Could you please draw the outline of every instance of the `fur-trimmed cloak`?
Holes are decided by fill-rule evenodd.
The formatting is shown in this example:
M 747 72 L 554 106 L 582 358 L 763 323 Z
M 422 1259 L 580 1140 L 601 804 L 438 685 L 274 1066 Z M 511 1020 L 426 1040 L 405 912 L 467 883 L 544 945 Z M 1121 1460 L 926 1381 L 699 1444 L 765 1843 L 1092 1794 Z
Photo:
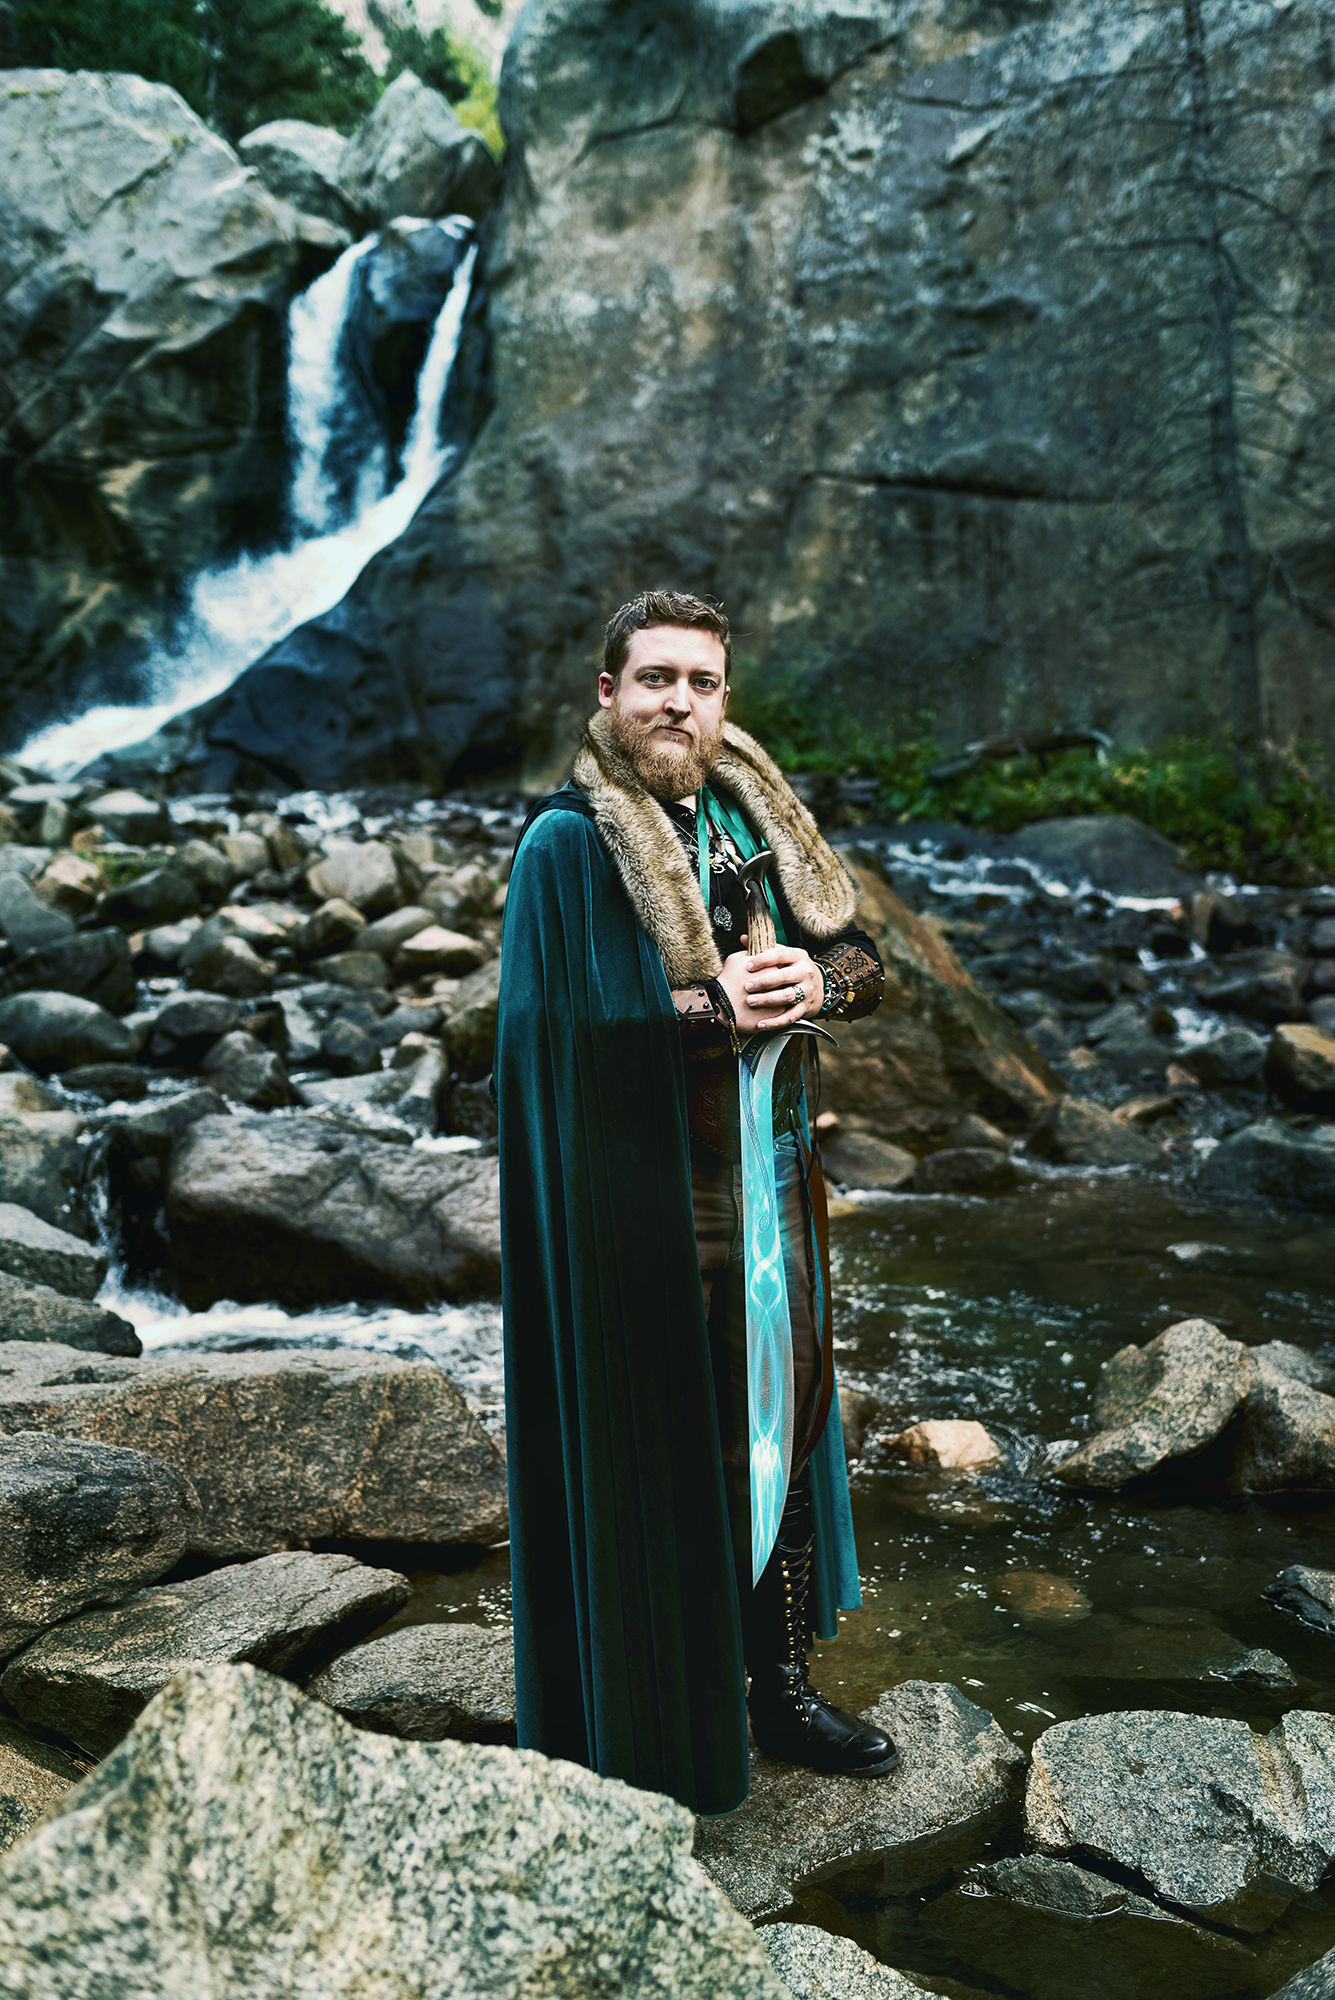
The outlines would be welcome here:
M 500 1125 L 503 1288 L 517 1702 L 519 1743 L 672 1796 L 702 1814 L 731 1811 L 747 1796 L 748 1756 L 739 1609 L 692 1216 L 683 1055 L 670 989 L 717 975 L 720 968 L 697 882 L 665 813 L 640 785 L 599 714 L 588 727 L 573 769 L 577 788 L 540 803 L 520 840 L 506 898 L 495 1083 Z M 827 941 L 852 921 L 854 886 L 773 762 L 745 732 L 725 725 L 725 750 L 710 781 L 731 793 L 776 855 L 781 910 L 793 940 Z

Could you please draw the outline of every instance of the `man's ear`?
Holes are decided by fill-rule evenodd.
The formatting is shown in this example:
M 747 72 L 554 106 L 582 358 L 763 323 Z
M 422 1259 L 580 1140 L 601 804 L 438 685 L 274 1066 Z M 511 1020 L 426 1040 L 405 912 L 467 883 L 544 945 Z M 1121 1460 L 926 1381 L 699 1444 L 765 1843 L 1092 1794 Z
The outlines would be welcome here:
M 598 681 L 598 697 L 600 705 L 605 708 L 612 706 L 615 690 L 615 682 L 612 675 L 604 671 L 600 673 Z

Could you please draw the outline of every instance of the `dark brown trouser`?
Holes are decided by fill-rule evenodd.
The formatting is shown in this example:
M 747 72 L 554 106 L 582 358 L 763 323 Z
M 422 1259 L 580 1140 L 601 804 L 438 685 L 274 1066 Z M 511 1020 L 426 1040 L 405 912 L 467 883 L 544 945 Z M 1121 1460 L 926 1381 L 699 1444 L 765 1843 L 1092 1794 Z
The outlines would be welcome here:
M 750 1457 L 746 1355 L 745 1254 L 742 1220 L 741 1165 L 712 1153 L 693 1140 L 691 1161 L 694 1225 L 712 1357 L 722 1453 L 739 1577 L 750 1581 Z M 792 1332 L 794 1385 L 793 1478 L 803 1469 L 814 1442 L 810 1433 L 819 1395 L 820 1355 L 804 1173 L 796 1138 L 790 1135 L 775 1140 L 776 1182 Z

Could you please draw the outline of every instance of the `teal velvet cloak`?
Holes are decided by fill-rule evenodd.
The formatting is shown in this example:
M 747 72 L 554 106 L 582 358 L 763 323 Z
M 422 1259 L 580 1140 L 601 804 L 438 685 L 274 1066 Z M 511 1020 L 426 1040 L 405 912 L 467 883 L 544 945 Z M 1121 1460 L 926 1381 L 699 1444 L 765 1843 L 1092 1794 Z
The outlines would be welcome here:
M 591 819 L 576 810 L 548 810 L 532 821 L 519 846 L 507 894 L 494 1088 L 499 1112 L 505 1364 L 518 1742 L 674 1798 L 701 1814 L 729 1812 L 748 1794 L 748 1751 L 740 1620 L 693 1222 L 681 1039 L 660 955 L 640 926 Z M 836 1396 L 829 1439 L 813 1464 L 823 1609 L 859 1602 Z

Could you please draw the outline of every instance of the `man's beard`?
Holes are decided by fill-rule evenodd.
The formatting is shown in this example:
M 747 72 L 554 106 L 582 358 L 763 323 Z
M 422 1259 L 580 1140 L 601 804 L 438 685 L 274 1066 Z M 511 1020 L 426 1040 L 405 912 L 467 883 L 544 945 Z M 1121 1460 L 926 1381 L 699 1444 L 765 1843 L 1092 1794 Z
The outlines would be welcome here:
M 615 704 L 608 711 L 608 728 L 617 746 L 627 757 L 647 792 L 662 802 L 676 801 L 698 791 L 706 782 L 722 750 L 722 721 L 713 733 L 693 739 L 689 745 L 677 744 L 669 748 L 660 741 L 664 725 L 659 721 L 647 727 L 624 714 Z

